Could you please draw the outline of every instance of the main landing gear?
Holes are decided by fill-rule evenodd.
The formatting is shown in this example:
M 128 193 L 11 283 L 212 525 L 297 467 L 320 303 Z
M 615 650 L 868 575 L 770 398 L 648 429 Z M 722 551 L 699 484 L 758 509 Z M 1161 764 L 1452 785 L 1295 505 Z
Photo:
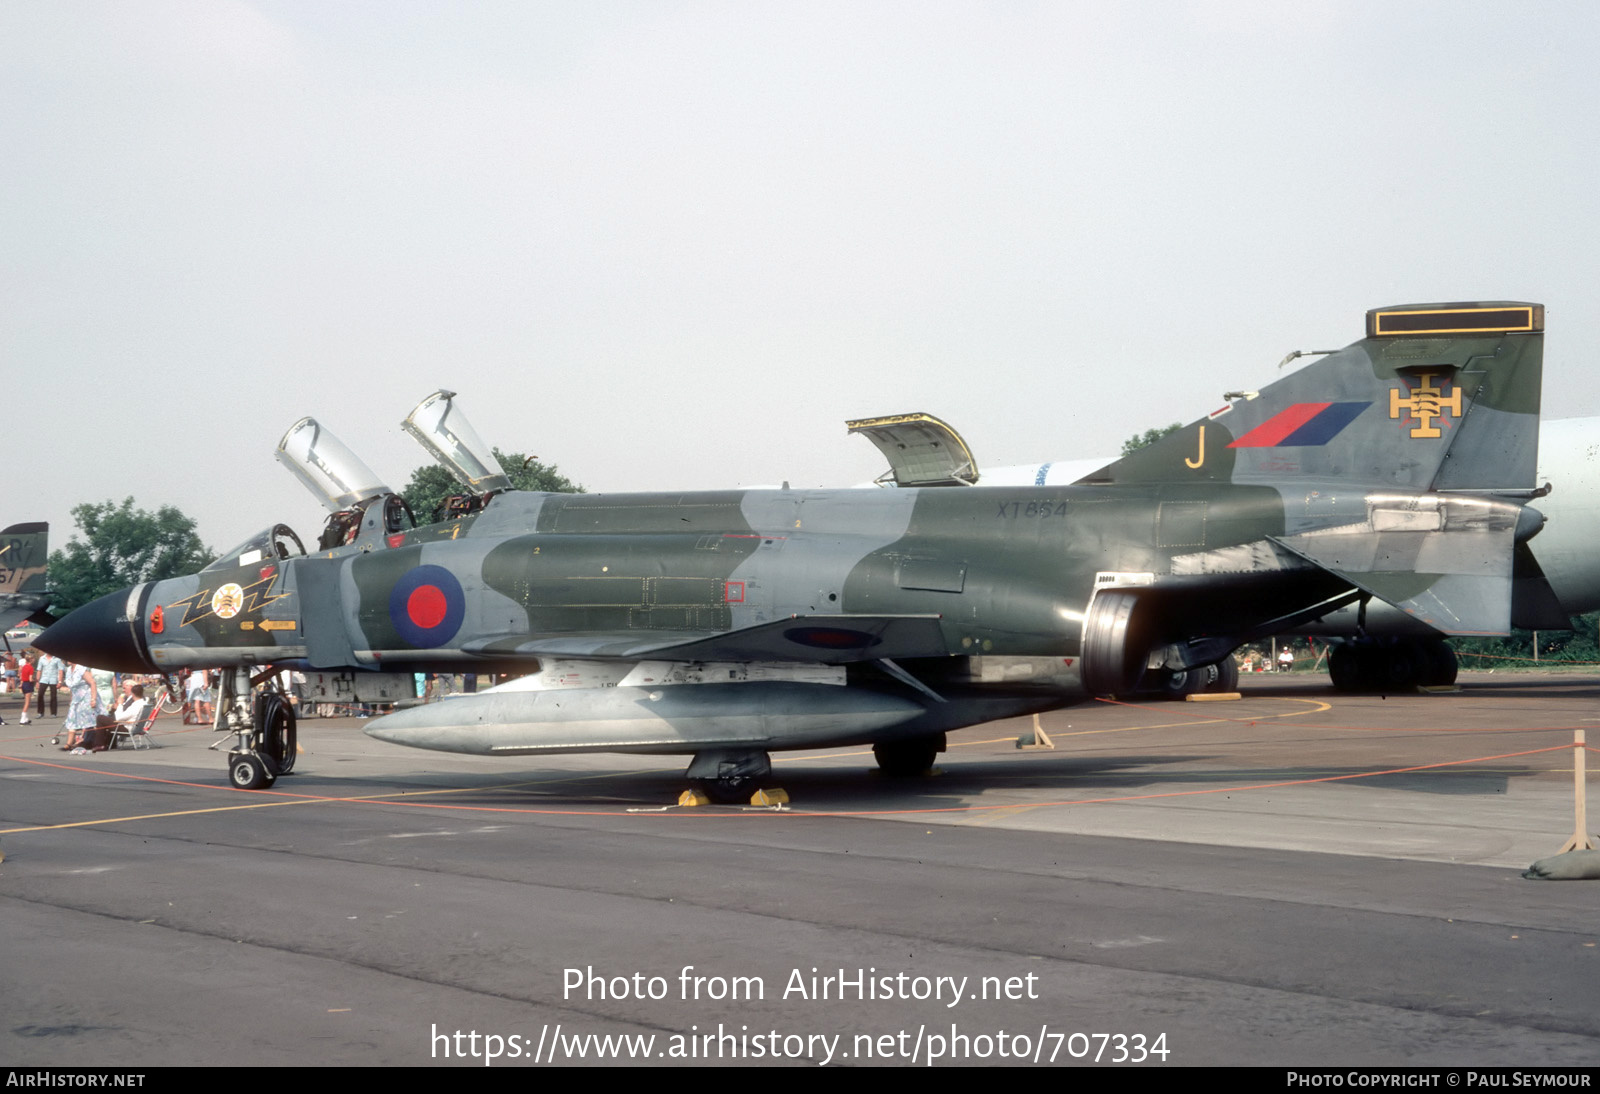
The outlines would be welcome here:
M 1239 674 L 1238 666 L 1231 655 L 1220 662 L 1187 670 L 1165 671 L 1159 692 L 1166 698 L 1181 700 L 1192 694 L 1234 692 L 1238 690 Z
M 217 730 L 231 734 L 233 739 L 223 738 L 212 744 L 212 750 L 228 745 L 228 776 L 230 784 L 237 789 L 253 790 L 270 788 L 278 777 L 289 774 L 293 769 L 297 752 L 297 730 L 293 708 L 279 683 L 277 671 L 269 669 L 252 679 L 245 668 L 222 669 L 220 692 L 217 703 Z
M 944 732 L 930 735 L 876 743 L 873 747 L 874 756 L 881 771 L 887 776 L 902 777 L 926 774 L 933 767 L 938 754 L 946 750 L 946 738 Z
M 691 788 L 712 802 L 720 804 L 747 804 L 771 777 L 771 764 L 767 751 L 721 749 L 704 751 L 696 754 L 686 773 Z M 946 750 L 946 737 L 943 732 L 875 743 L 873 751 L 880 770 L 887 776 L 903 777 L 925 774 L 931 769 L 938 755 Z
M 1407 690 L 1420 686 L 1448 687 L 1456 682 L 1458 663 L 1454 651 L 1440 638 L 1366 638 L 1350 640 L 1334 648 L 1329 657 L 1329 672 L 1334 687 L 1341 692 L 1381 692 Z
M 720 804 L 746 804 L 771 772 L 770 758 L 765 751 L 711 750 L 696 754 L 686 773 L 692 789 L 698 791 L 711 801 Z

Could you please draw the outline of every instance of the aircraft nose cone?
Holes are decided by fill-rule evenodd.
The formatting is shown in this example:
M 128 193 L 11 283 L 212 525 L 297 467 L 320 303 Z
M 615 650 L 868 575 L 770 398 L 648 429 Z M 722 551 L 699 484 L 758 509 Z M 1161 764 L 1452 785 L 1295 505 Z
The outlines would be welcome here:
M 145 655 L 140 633 L 142 625 L 137 618 L 129 620 L 129 605 L 136 602 L 137 587 L 102 597 L 78 608 L 45 630 L 35 642 L 35 646 L 66 661 L 121 672 L 150 672 L 158 670 Z

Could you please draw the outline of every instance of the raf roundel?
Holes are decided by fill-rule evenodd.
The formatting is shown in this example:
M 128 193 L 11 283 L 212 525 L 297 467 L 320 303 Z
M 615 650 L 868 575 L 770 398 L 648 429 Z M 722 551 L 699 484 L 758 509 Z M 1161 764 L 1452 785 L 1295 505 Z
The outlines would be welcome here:
M 392 589 L 389 600 L 390 618 L 400 637 L 411 646 L 418 648 L 434 648 L 444 645 L 457 634 L 465 615 L 465 599 L 460 583 L 450 571 L 437 565 L 420 565 L 406 572 Z

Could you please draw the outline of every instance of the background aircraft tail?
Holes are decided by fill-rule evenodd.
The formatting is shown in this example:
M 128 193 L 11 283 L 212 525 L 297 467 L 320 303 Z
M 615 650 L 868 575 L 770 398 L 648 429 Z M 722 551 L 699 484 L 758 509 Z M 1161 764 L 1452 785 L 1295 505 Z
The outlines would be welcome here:
M 1254 392 L 1232 393 L 1227 405 L 1085 478 L 1086 483 L 1231 481 L 1236 484 L 1283 484 L 1286 480 L 1408 490 L 1526 491 L 1534 485 L 1541 386 L 1544 307 L 1531 303 L 1483 302 L 1395 306 L 1368 311 L 1366 337 Z
M 0 532 L 0 631 L 42 612 L 47 607 L 49 598 L 46 575 L 48 552 L 48 525 L 42 521 L 11 525 Z M 48 624 L 50 617 L 45 616 L 37 621 Z

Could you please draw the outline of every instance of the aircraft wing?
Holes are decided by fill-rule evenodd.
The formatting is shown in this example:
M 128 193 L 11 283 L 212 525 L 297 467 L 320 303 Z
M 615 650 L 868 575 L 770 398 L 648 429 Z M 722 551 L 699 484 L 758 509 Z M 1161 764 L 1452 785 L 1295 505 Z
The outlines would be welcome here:
M 843 615 L 797 616 L 728 632 L 658 632 L 647 637 L 636 631 L 535 636 L 523 634 L 486 638 L 463 646 L 466 652 L 487 656 L 639 659 L 644 657 L 691 661 L 791 661 L 829 664 L 946 655 L 939 614 L 885 616 Z

